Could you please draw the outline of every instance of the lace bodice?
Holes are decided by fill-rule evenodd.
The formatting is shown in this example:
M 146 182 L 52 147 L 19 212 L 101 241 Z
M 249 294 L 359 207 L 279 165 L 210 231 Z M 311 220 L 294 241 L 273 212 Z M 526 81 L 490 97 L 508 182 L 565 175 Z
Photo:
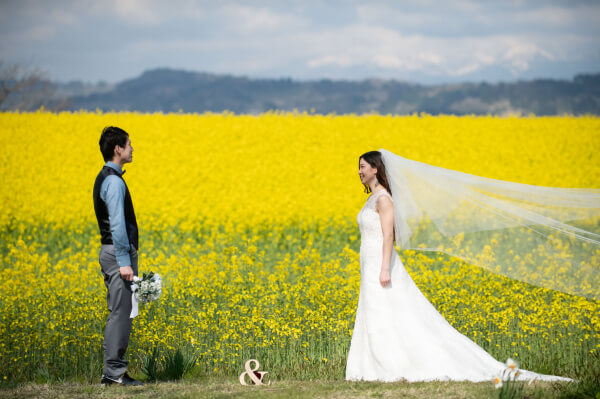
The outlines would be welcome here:
M 384 189 L 370 195 L 360 212 L 358 213 L 357 220 L 361 234 L 361 242 L 363 245 L 367 242 L 382 244 L 383 236 L 379 214 L 376 210 L 376 204 L 378 199 L 381 195 L 385 195 L 392 199 L 391 195 Z

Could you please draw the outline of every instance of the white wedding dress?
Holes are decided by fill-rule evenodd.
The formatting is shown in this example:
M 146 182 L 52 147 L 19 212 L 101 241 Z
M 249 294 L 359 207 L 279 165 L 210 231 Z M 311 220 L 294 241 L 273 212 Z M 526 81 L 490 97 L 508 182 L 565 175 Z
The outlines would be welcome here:
M 354 328 L 346 366 L 346 380 L 384 381 L 388 382 L 400 380 L 415 381 L 450 380 L 491 381 L 505 369 L 505 364 L 498 361 L 475 343 L 452 327 L 419 290 L 407 272 L 395 250 L 392 254 L 390 270 L 392 283 L 385 288 L 378 283 L 381 269 L 383 237 L 379 215 L 376 210 L 376 202 L 380 195 L 392 196 L 385 190 L 380 190 L 369 197 L 357 217 L 361 235 L 360 260 L 361 283 Z M 519 379 L 558 380 L 570 381 L 568 378 L 538 374 L 520 369 Z

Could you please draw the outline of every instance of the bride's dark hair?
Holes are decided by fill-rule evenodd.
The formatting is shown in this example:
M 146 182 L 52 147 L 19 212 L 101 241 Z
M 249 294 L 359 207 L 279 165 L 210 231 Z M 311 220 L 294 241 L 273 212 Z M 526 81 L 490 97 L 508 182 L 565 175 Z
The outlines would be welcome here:
M 377 180 L 387 191 L 391 196 L 391 191 L 387 177 L 385 167 L 383 162 L 381 153 L 378 151 L 370 151 L 363 154 L 359 157 L 359 162 L 360 164 L 360 159 L 364 159 L 370 166 L 377 169 L 376 176 Z M 365 189 L 364 191 L 368 194 L 372 192 L 368 184 L 364 184 Z

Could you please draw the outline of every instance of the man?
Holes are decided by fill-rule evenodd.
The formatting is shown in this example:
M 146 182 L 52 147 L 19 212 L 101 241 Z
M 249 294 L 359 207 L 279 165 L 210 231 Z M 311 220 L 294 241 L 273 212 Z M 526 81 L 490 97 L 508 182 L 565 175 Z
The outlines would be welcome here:
M 132 300 L 131 283 L 138 270 L 137 269 L 138 229 L 130 193 L 122 177 L 124 164 L 132 162 L 133 149 L 128 134 L 120 128 L 111 126 L 103 129 L 99 143 L 101 152 L 106 163 L 96 178 L 93 190 L 94 207 L 101 235 L 101 248 L 99 260 L 107 289 L 107 301 L 109 313 L 105 328 L 103 348 L 104 352 L 104 369 L 101 384 L 142 385 L 140 381 L 132 379 L 127 373 L 127 362 L 124 357 L 128 345 L 132 322 L 130 315 L 132 308 Z

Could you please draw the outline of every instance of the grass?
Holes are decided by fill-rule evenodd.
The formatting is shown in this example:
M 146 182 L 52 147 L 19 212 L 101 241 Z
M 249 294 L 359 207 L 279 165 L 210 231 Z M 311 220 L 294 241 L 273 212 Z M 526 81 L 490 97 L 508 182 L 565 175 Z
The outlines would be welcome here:
M 495 398 L 495 390 L 492 382 L 472 383 L 468 382 L 386 383 L 334 381 L 319 380 L 301 381 L 292 380 L 276 381 L 267 386 L 241 386 L 234 377 L 227 379 L 208 379 L 204 380 L 190 379 L 178 382 L 156 383 L 149 383 L 141 387 L 127 387 L 113 386 L 103 387 L 98 384 L 65 383 L 47 384 L 34 384 L 30 383 L 14 386 L 10 388 L 0 389 L 0 398 L 79 398 L 83 397 L 106 398 L 241 398 L 399 398 L 479 398 Z M 538 383 L 532 386 L 525 386 L 524 394 L 529 398 L 559 398 L 564 396 L 564 388 L 560 390 L 558 383 Z

